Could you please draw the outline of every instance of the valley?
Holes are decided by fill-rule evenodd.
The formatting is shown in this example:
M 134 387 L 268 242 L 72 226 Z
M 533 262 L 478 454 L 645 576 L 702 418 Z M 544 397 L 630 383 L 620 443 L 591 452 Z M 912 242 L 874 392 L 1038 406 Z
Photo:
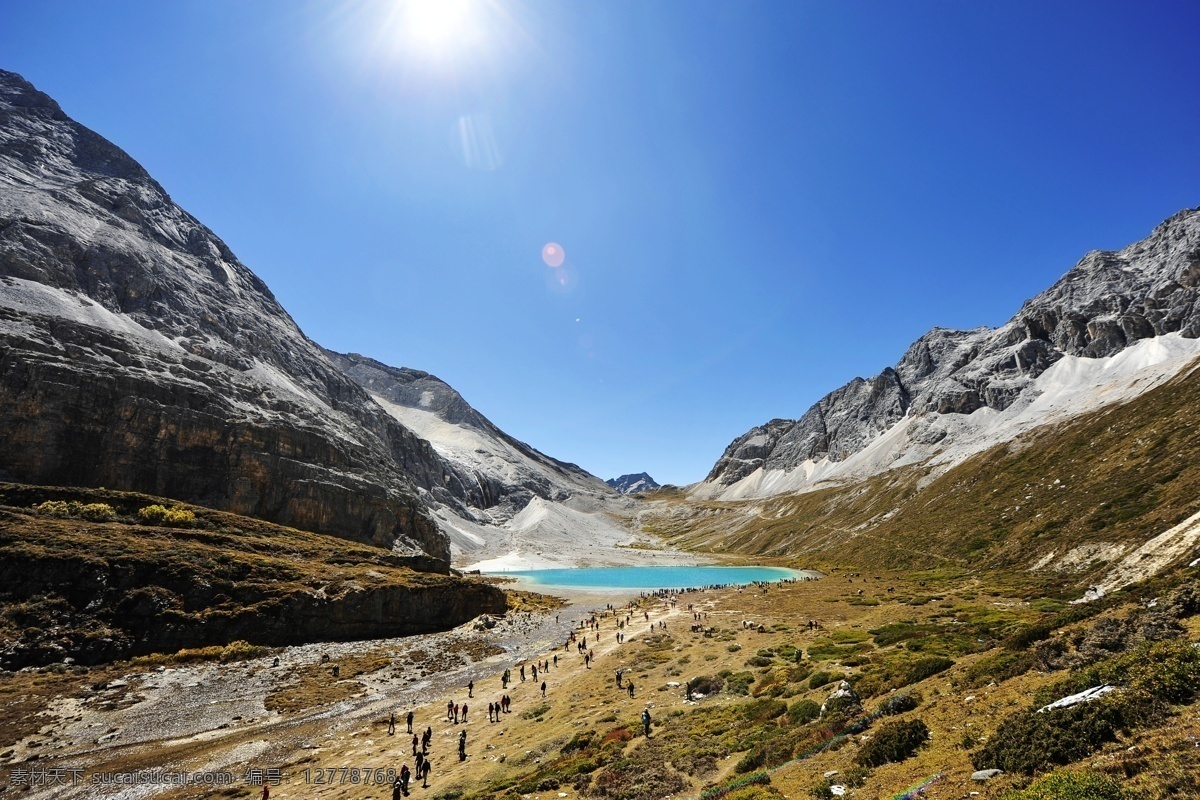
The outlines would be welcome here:
M 1200 796 L 1200 208 L 1183 208 L 1119 251 L 1091 251 L 998 327 L 928 330 L 891 366 L 829 392 L 796 419 L 775 418 L 736 437 L 697 483 L 661 486 L 645 471 L 605 480 L 508 434 L 435 374 L 325 347 L 310 339 L 262 281 L 127 153 L 77 121 L 20 75 L 0 70 L 0 798 L 261 798 L 264 776 L 275 798 L 392 796 L 391 775 L 415 757 L 410 734 L 388 731 L 390 716 L 430 729 L 432 775 L 409 793 L 444 800 L 773 800 L 802 797 L 1159 800 Z M 608 577 L 580 585 L 579 568 L 716 565 L 786 569 L 784 582 L 656 592 Z M 503 572 L 573 570 L 572 586 L 528 586 Z M 548 270 L 563 266 L 561 245 L 541 251 Z M 470 720 L 458 722 L 445 709 L 469 702 Z M 486 711 L 510 695 L 512 711 Z M 183 785 L 163 775 L 201 776 Z

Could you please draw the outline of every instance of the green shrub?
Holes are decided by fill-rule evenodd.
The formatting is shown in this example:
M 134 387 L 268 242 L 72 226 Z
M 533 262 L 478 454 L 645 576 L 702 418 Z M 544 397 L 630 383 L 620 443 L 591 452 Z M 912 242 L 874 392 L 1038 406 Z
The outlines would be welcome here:
M 560 752 L 564 754 L 586 749 L 592 746 L 595 742 L 597 732 L 588 730 L 575 733 L 569 741 L 561 748 Z
M 770 776 L 764 772 L 758 772 L 735 780 L 723 786 L 706 789 L 700 794 L 701 800 L 719 800 L 732 792 L 751 786 L 770 786 Z
M 73 507 L 77 508 L 81 504 L 58 501 L 45 501 L 35 507 L 36 512 L 42 515 L 60 518 L 67 518 L 75 515 L 75 511 Z
M 1116 740 L 1118 733 L 1153 723 L 1163 717 L 1165 709 L 1156 699 L 1124 692 L 1121 696 L 1110 695 L 1071 707 L 1039 713 L 1033 709 L 1016 713 L 1005 719 L 983 747 L 971 755 L 976 769 L 999 768 L 1009 772 L 1031 775 L 1037 771 L 1068 764 L 1088 756 L 1103 744 Z
M 822 670 L 812 673 L 809 677 L 809 689 L 815 689 L 824 686 L 836 680 L 841 680 L 841 674 Z
M 139 518 L 147 524 L 171 527 L 189 527 L 195 523 L 195 516 L 192 511 L 176 507 L 169 509 L 157 503 L 140 509 L 138 513 Z
M 861 747 L 854 760 L 860 766 L 876 767 L 884 764 L 900 762 L 912 756 L 929 738 L 929 731 L 926 725 L 918 719 L 903 721 L 893 721 L 885 724 Z
M 110 521 L 116 518 L 116 511 L 107 503 L 95 503 L 85 504 L 75 501 L 45 501 L 34 508 L 38 514 L 58 518 L 81 518 L 86 520 L 99 522 Z
M 926 657 L 918 660 L 910 664 L 906 672 L 904 686 L 919 682 L 942 672 L 954 666 L 955 662 L 951 659 L 943 657 Z
M 111 506 L 105 503 L 92 503 L 90 504 L 82 505 L 79 510 L 79 516 L 86 520 L 100 522 L 110 521 L 116 518 L 116 512 Z
M 1001 800 L 1125 800 L 1128 796 L 1117 781 L 1101 774 L 1089 771 L 1079 772 L 1057 772 L 1036 780 L 1025 789 L 1009 791 L 1002 796 Z
M 718 676 L 702 676 L 691 679 L 690 684 L 693 693 L 698 693 L 710 696 L 718 693 L 724 688 L 725 682 L 725 678 Z
M 762 723 L 777 718 L 787 710 L 786 704 L 781 701 L 769 698 L 761 698 L 741 705 L 739 709 L 743 717 L 747 720 Z
M 728 674 L 726 681 L 726 689 L 730 694 L 748 695 L 750 688 L 754 681 L 754 673 L 746 672 Z
M 812 700 L 799 700 L 788 707 L 787 714 L 790 722 L 797 725 L 809 722 L 817 718 L 820 713 L 820 705 Z
M 745 662 L 745 666 L 757 668 L 768 667 L 774 663 L 774 659 L 771 657 L 766 657 L 759 655 L 757 655 L 752 657 Z
M 914 690 L 909 692 L 899 693 L 890 697 L 879 706 L 876 713 L 880 715 L 895 715 L 916 709 L 923 701 L 922 695 Z

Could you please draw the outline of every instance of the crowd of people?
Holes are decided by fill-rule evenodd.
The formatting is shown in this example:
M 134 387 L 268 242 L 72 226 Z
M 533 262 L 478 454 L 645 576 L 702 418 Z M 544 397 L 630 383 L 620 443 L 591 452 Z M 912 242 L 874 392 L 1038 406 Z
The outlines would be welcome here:
M 650 632 L 666 630 L 666 620 L 651 621 L 647 602 L 660 601 L 669 609 L 676 608 L 682 595 L 708 590 L 729 588 L 725 584 L 684 589 L 648 592 L 620 607 L 611 604 L 572 623 L 563 645 L 563 652 L 568 653 L 573 645 L 584 669 L 590 669 L 596 664 L 597 656 L 593 644 L 601 641 L 604 622 L 611 626 L 613 641 L 619 645 L 625 643 L 626 631 L 632 628 L 635 615 L 641 615 Z M 433 729 L 428 725 L 422 733 L 413 733 L 414 711 L 410 710 L 406 714 L 407 732 L 412 735 L 412 750 L 415 761 L 415 774 L 403 763 L 392 788 L 393 800 L 407 796 L 414 778 L 427 788 L 432 765 L 429 753 L 433 736 Z M 531 681 L 538 685 L 542 698 L 547 697 L 549 673 L 560 666 L 559 652 L 555 651 L 548 657 L 515 665 L 520 683 Z M 498 699 L 488 702 L 488 723 L 500 723 L 504 715 L 512 712 L 512 697 L 507 693 L 514 677 L 512 668 L 506 668 L 500 677 L 502 695 Z M 455 726 L 468 724 L 468 703 L 447 699 L 445 722 Z M 635 686 L 622 667 L 615 670 L 615 687 L 631 699 L 635 698 Z M 460 761 L 468 760 L 466 728 L 459 731 L 457 754 Z M 650 736 L 652 722 L 649 710 L 644 708 L 641 717 L 645 735 Z M 691 602 L 686 606 L 695 623 L 702 623 L 708 616 L 696 610 Z M 395 713 L 388 720 L 388 735 L 394 735 L 396 726 Z M 466 685 L 468 699 L 472 699 L 475 686 L 473 680 Z

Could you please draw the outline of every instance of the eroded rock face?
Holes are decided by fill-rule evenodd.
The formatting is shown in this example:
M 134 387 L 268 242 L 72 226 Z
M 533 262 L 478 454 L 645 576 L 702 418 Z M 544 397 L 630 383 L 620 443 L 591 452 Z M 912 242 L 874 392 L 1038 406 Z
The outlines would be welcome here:
M 434 558 L 448 568 L 449 546 L 425 508 L 422 493 L 453 506 L 467 493 L 459 478 L 424 441 L 388 415 L 305 336 L 268 290 L 212 232 L 172 202 L 162 187 L 120 149 L 67 117 L 54 101 L 11 72 L 0 72 L 0 420 L 0 477 L 31 483 L 103 486 L 164 495 Z
M 445 630 L 482 614 L 505 614 L 508 605 L 502 590 L 483 583 L 431 576 L 410 584 L 360 585 L 349 581 L 333 591 L 298 590 L 268 595 L 253 584 L 217 587 L 181 563 L 165 572 L 157 562 L 117 561 L 67 555 L 52 558 L 13 556 L 0 562 L 0 578 L 10 599 L 38 598 L 42 615 L 52 617 L 54 622 L 28 629 L 15 640 L 0 642 L 0 668 L 15 669 L 57 662 L 69 657 L 82 664 L 97 664 L 151 653 L 224 644 L 240 640 L 264 646 L 283 646 L 322 641 L 349 641 L 394 637 Z
M 869 380 L 858 378 L 823 398 L 797 420 L 776 419 L 732 441 L 706 478 L 706 483 L 728 487 L 760 468 L 792 470 L 811 460 L 840 461 L 857 452 L 907 415 L 968 414 L 985 407 L 1001 411 L 1011 405 L 1038 376 L 1065 355 L 1096 358 L 1114 355 L 1139 340 L 1175 332 L 1189 339 L 1200 337 L 1200 208 L 1181 211 L 1159 225 L 1148 237 L 1117 252 L 1092 251 L 1051 288 L 1029 301 L 1005 326 L 964 331 L 935 328 L 914 343 L 897 364 Z

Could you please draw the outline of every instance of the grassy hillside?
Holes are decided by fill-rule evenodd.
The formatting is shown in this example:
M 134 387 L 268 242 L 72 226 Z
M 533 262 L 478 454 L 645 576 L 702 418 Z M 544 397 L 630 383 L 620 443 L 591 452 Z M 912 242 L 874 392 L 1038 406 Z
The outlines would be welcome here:
M 899 469 L 860 483 L 764 500 L 729 503 L 663 499 L 645 516 L 647 527 L 676 545 L 704 550 L 802 558 L 809 563 L 913 568 L 941 564 L 963 569 L 1025 569 L 1054 552 L 1054 562 L 1071 553 L 1065 564 L 1075 586 L 1094 580 L 1117 551 L 1146 541 L 1200 510 L 1200 377 L 1194 368 L 1129 403 L 1111 406 L 1061 425 L 1048 426 L 976 456 L 929 482 L 924 468 Z
M 141 654 L 246 641 L 266 645 L 390 636 L 449 628 L 485 611 L 502 612 L 506 604 L 502 590 L 478 581 L 414 571 L 405 557 L 374 547 L 136 493 L 0 484 L 0 666 L 11 668 L 72 658 L 89 664 Z

